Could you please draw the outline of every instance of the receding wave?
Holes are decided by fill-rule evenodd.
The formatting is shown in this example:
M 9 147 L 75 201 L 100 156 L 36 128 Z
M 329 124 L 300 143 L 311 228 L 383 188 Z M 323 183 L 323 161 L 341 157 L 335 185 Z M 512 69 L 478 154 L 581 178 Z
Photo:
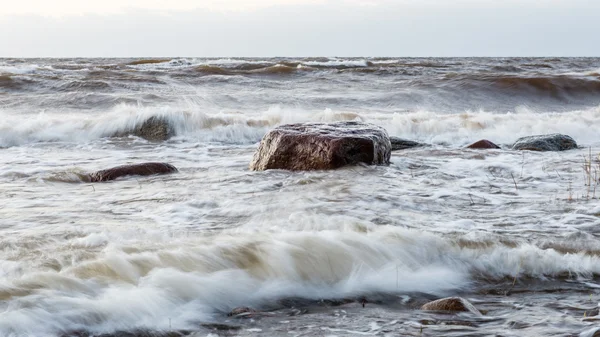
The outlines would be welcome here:
M 0 87 L 9 88 L 13 85 L 14 82 L 13 81 L 11 77 L 11 75 L 0 75 Z
M 274 75 L 279 74 L 289 74 L 297 72 L 300 68 L 285 65 L 281 64 L 277 64 L 269 66 L 259 65 L 251 64 L 253 65 L 247 65 L 240 67 L 231 68 L 207 65 L 196 66 L 195 70 L 200 73 L 210 75 L 242 75 L 263 74 L 267 75 L 272 74 Z
M 211 75 L 229 75 L 233 74 L 233 72 L 227 69 L 220 67 L 216 66 L 204 65 L 200 65 L 195 68 L 196 71 L 200 73 Z
M 251 73 L 270 74 L 286 74 L 293 73 L 297 71 L 297 68 L 291 67 L 284 65 L 276 64 L 278 65 L 271 66 L 269 67 L 252 70 Z
M 138 65 L 155 64 L 166 63 L 171 61 L 171 59 L 142 59 L 133 61 L 127 63 L 127 65 Z
M 567 98 L 571 96 L 590 94 L 600 94 L 600 79 L 596 79 L 589 77 L 564 75 L 550 76 L 527 76 L 505 75 L 495 75 L 483 74 L 469 75 L 449 74 L 445 76 L 445 80 L 450 82 L 457 88 L 472 88 L 484 91 L 489 88 L 499 91 L 513 91 L 522 94 L 524 89 L 527 92 L 558 98 Z
M 20 90 L 24 88 L 30 87 L 35 85 L 34 81 L 30 79 L 23 78 L 13 75 L 5 74 L 7 75 L 0 75 L 0 88 L 8 90 Z
M 104 90 L 108 89 L 111 87 L 109 83 L 103 81 L 91 80 L 86 81 L 72 81 L 64 84 L 60 86 L 59 91 L 70 91 L 85 90 L 89 91 Z
M 600 93 L 600 81 L 591 80 L 561 76 L 556 77 L 503 77 L 491 80 L 493 83 L 501 87 L 512 88 L 531 88 L 553 94 L 560 94 L 561 92 L 572 93 Z

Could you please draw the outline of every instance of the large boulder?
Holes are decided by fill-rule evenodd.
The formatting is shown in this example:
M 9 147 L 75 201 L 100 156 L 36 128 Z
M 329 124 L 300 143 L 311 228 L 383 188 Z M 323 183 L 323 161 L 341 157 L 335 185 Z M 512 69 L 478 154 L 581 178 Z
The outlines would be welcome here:
M 415 147 L 425 146 L 425 144 L 397 137 L 388 137 L 390 138 L 391 146 L 391 150 L 394 151 L 398 150 L 402 150 Z
M 391 153 L 391 146 L 389 137 L 383 128 L 373 125 L 355 121 L 346 121 L 331 123 L 313 123 L 291 124 L 279 126 L 267 133 L 263 138 L 250 164 L 250 170 L 284 169 L 289 170 L 316 170 L 335 169 L 347 165 L 361 163 L 380 165 L 389 165 Z
M 494 143 L 488 140 L 484 139 L 482 140 L 480 140 L 466 147 L 466 148 L 473 149 L 500 149 L 500 147 Z
M 153 116 L 144 121 L 141 125 L 136 126 L 134 129 L 128 130 L 123 131 L 113 135 L 113 137 L 122 137 L 130 135 L 134 135 L 145 139 L 151 141 L 163 141 L 167 140 L 175 135 L 175 131 L 173 126 L 164 118 Z
M 146 176 L 149 175 L 173 173 L 179 171 L 174 166 L 166 163 L 149 162 L 147 163 L 128 165 L 119 166 L 104 170 L 98 171 L 89 175 L 90 182 L 100 182 L 113 180 L 123 176 L 136 175 Z
M 448 298 L 444 298 L 424 304 L 420 310 L 433 311 L 461 312 L 470 312 L 481 316 L 481 312 L 465 299 L 460 297 L 450 297 Z
M 563 151 L 577 148 L 577 143 L 570 136 L 559 134 L 550 134 L 546 135 L 538 135 L 519 138 L 512 147 L 512 149 L 517 150 L 544 151 Z

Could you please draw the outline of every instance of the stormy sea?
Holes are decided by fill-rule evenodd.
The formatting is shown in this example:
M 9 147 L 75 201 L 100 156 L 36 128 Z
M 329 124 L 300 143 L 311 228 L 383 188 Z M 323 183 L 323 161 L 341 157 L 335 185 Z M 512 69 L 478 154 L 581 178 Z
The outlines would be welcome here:
M 283 336 L 600 336 L 600 58 L 247 58 L 97 59 L 0 59 L 0 337 Z M 416 142 L 419 146 L 392 151 L 390 166 L 353 165 L 334 170 L 298 171 L 279 170 L 253 171 L 248 167 L 262 137 L 273 128 L 289 123 L 358 121 L 383 127 L 390 136 Z M 119 165 L 164 161 L 179 170 L 169 175 L 125 176 L 107 182 L 92 182 L 88 174 Z M 562 151 L 515 150 L 512 145 L 521 137 L 559 133 L 574 138 L 578 148 Z M 423 310 L 422 305 L 444 297 L 461 297 L 475 308 L 464 312 Z M 166 122 L 168 131 L 164 139 L 147 138 L 137 132 L 150 120 Z M 499 149 L 471 149 L 465 147 L 484 138 L 498 145 Z

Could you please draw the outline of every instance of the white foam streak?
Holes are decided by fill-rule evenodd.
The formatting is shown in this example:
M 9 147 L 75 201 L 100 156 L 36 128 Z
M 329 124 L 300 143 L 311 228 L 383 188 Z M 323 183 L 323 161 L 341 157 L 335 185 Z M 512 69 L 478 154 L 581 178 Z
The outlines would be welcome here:
M 543 113 L 531 111 L 523 107 L 512 113 L 497 113 L 481 111 L 456 114 L 439 114 L 429 111 L 421 111 L 409 113 L 394 114 L 390 123 L 386 127 L 390 135 L 395 135 L 410 139 L 414 139 L 434 143 L 442 143 L 458 145 L 463 145 L 484 138 L 500 144 L 511 144 L 519 137 L 541 134 L 556 133 L 562 133 L 572 136 L 581 145 L 587 145 L 598 144 L 598 137 L 589 126 L 600 123 L 600 107 L 585 110 L 559 113 Z
M 0 75 L 8 74 L 9 75 L 22 75 L 35 73 L 40 67 L 39 65 L 32 64 L 28 65 L 16 66 L 0 65 Z
M 36 335 L 84 328 L 93 332 L 128 330 L 139 328 L 166 329 L 170 319 L 174 329 L 192 328 L 194 322 L 210 320 L 216 314 L 220 315 L 237 306 L 260 307 L 283 298 L 297 297 L 312 299 L 353 297 L 373 292 L 397 294 L 421 292 L 441 295 L 449 291 L 467 287 L 477 277 L 542 277 L 570 273 L 574 276 L 587 276 L 600 273 L 599 257 L 580 254 L 563 254 L 551 249 L 545 250 L 529 244 L 510 247 L 498 243 L 471 248 L 458 245 L 454 241 L 420 231 L 374 226 L 367 231 L 337 230 L 251 234 L 234 231 L 211 238 L 181 238 L 176 246 L 167 246 L 163 243 L 147 250 L 140 247 L 133 251 L 124 244 L 109 244 L 96 258 L 56 272 L 35 272 L 15 278 L 3 278 L 0 292 L 15 289 L 25 290 L 28 295 L 14 295 L 0 315 L 0 334 L 25 333 Z M 73 243 L 94 242 L 104 234 L 96 234 L 83 239 L 75 239 Z
M 361 114 L 349 111 L 334 111 L 330 109 L 311 111 L 273 106 L 261 114 L 217 113 L 204 113 L 200 108 L 172 106 L 154 107 L 142 107 L 123 104 L 98 117 L 74 114 L 41 113 L 36 115 L 17 115 L 0 112 L 0 146 L 15 146 L 39 142 L 86 142 L 133 129 L 152 116 L 163 117 L 171 123 L 179 136 L 193 140 L 233 143 L 255 143 L 271 128 L 281 124 L 304 122 L 330 122 L 344 120 L 361 120 L 384 126 L 391 135 L 427 142 L 460 146 L 484 138 L 500 144 L 511 144 L 519 137 L 537 134 L 560 133 L 571 135 L 582 146 L 598 145 L 597 136 L 589 125 L 600 124 L 600 107 L 586 110 L 560 113 L 540 113 L 521 108 L 515 113 L 469 112 L 454 114 L 441 114 L 429 111 L 388 114 Z
M 354 60 L 334 59 L 330 59 L 327 61 L 311 61 L 303 62 L 304 65 L 309 66 L 337 67 L 343 66 L 352 67 L 366 67 L 369 65 L 367 60 Z

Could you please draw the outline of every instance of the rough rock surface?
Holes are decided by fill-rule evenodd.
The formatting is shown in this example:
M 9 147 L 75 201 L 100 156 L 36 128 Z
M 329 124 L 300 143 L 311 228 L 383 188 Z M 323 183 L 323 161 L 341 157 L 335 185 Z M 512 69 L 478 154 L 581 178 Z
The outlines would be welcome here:
M 391 143 L 386 131 L 378 126 L 355 121 L 345 121 L 347 122 L 323 123 L 307 123 L 282 125 L 268 132 L 263 138 L 250 164 L 250 170 L 286 169 L 291 170 L 316 170 L 335 169 L 347 165 L 361 163 L 380 165 L 388 165 L 391 154 Z
M 563 151 L 577 148 L 577 143 L 570 136 L 559 134 L 550 134 L 546 135 L 538 135 L 519 138 L 512 147 L 512 149 L 517 150 L 544 151 Z
M 465 299 L 460 297 L 450 297 L 448 298 L 444 298 L 424 304 L 421 308 L 421 310 L 434 311 L 440 311 L 463 312 L 470 312 L 481 316 L 481 312 Z
M 144 176 L 158 174 L 166 174 L 179 171 L 173 166 L 166 163 L 159 163 L 149 162 L 151 163 L 146 163 L 130 165 L 126 165 L 115 167 L 109 169 L 98 171 L 89 175 L 91 182 L 100 182 L 113 180 L 123 176 L 134 175 L 140 175 Z
M 145 139 L 151 141 L 163 141 L 167 140 L 175 135 L 175 131 L 173 127 L 166 119 L 154 116 L 148 119 L 141 124 L 136 127 L 132 130 L 128 130 L 112 135 L 115 137 L 123 137 L 129 135 L 134 135 Z
M 425 146 L 425 144 L 397 137 L 388 137 L 390 138 L 391 146 L 391 150 L 393 151 L 406 149 L 416 147 Z
M 488 140 L 484 139 L 482 140 L 480 140 L 466 147 L 466 148 L 473 149 L 500 149 L 500 147 L 494 143 Z

